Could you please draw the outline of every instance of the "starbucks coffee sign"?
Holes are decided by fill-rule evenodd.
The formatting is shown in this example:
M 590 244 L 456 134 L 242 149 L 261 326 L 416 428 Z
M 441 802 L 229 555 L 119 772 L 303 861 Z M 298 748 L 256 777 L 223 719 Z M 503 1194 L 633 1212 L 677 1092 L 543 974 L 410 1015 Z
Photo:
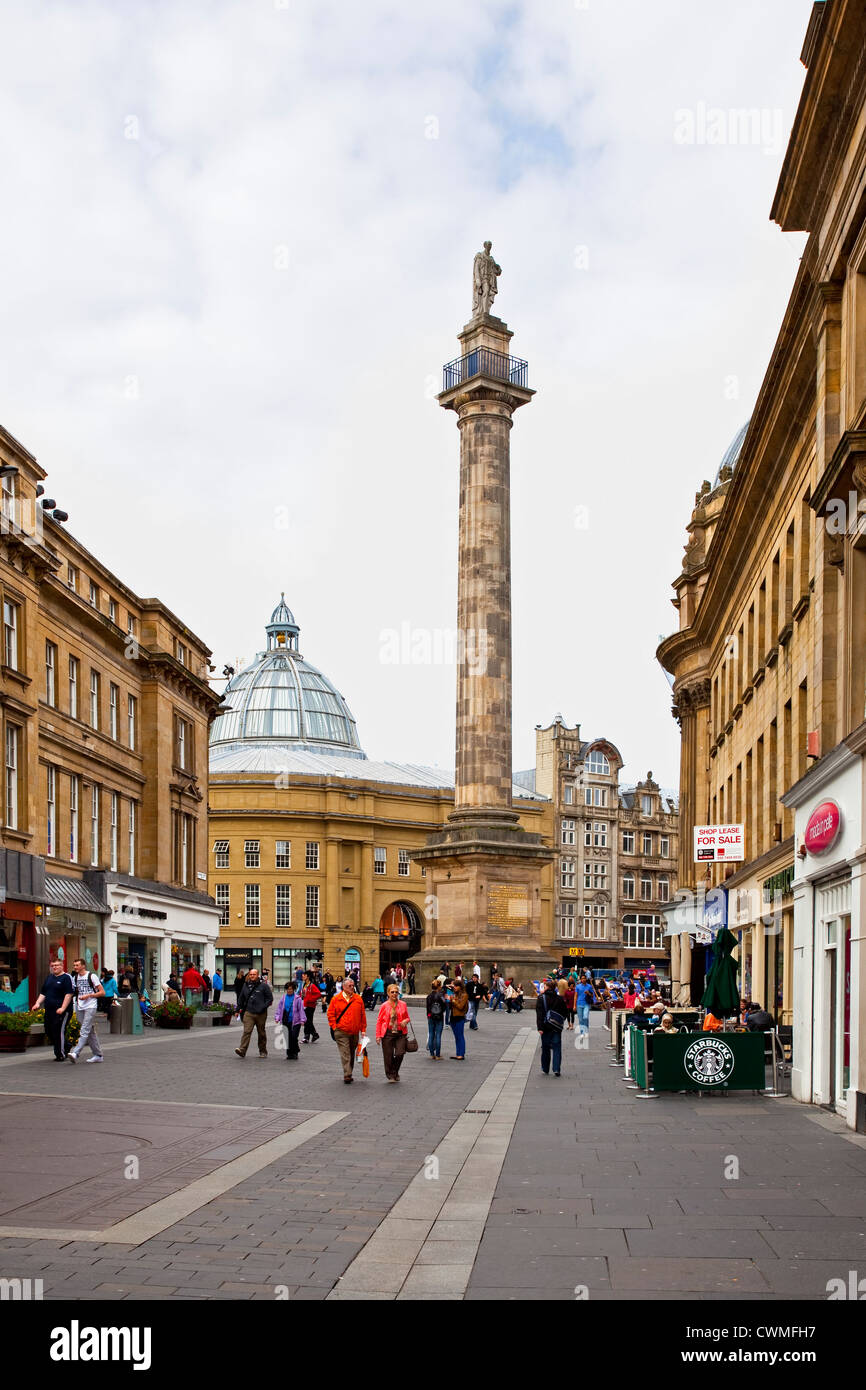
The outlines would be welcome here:
M 734 1072 L 735 1062 L 734 1052 L 728 1043 L 717 1037 L 702 1037 L 687 1047 L 683 1057 L 683 1065 L 689 1079 L 702 1086 L 722 1086 L 726 1084 Z

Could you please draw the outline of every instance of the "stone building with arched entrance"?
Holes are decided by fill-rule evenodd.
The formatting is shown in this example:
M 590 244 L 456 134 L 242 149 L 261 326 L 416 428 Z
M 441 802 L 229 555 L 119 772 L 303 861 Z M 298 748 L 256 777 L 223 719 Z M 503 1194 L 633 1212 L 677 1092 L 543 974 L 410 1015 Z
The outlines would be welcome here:
M 276 987 L 300 970 L 318 966 L 335 974 L 357 964 L 362 982 L 422 949 L 425 925 L 432 908 L 423 869 L 411 858 L 444 823 L 454 804 L 453 779 L 441 770 L 369 759 L 361 747 L 353 717 L 343 696 L 299 651 L 299 626 L 282 599 L 266 624 L 267 645 L 248 666 L 230 678 L 210 738 L 208 880 L 221 914 L 216 959 L 229 988 L 239 968 L 267 968 Z M 515 786 L 515 806 L 526 829 L 552 839 L 552 802 L 546 797 Z M 549 939 L 553 932 L 553 880 L 549 865 L 542 898 L 542 929 Z

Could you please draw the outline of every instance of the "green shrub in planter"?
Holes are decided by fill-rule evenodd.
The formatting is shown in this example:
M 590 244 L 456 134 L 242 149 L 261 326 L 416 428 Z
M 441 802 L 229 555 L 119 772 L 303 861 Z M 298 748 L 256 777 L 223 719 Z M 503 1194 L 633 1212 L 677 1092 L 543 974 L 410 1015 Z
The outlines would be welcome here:
M 19 1011 L 0 1014 L 0 1032 L 19 1034 L 27 1034 L 34 1020 L 31 1011 Z

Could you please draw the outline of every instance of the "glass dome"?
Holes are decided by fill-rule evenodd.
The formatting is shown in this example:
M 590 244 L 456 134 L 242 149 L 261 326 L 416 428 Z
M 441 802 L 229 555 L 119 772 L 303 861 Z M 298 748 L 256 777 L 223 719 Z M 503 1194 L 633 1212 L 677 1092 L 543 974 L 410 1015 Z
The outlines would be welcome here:
M 268 649 L 257 654 L 255 661 L 231 679 L 223 692 L 227 711 L 217 715 L 211 727 L 209 747 L 224 750 L 252 745 L 283 746 L 293 750 L 320 751 L 366 758 L 358 739 L 356 723 L 343 697 L 319 671 L 306 662 L 298 650 L 299 628 L 282 595 L 266 627 Z
M 751 420 L 747 420 L 738 431 L 729 445 L 721 461 L 713 482 L 713 491 L 722 482 L 731 477 L 737 465 Z

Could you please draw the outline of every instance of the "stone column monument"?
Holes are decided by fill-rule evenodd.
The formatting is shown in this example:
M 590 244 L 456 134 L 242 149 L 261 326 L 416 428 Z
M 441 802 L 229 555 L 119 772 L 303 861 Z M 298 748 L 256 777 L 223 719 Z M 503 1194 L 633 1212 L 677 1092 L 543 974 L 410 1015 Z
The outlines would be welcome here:
M 460 433 L 460 483 L 455 806 L 446 826 L 412 857 L 427 868 L 428 906 L 424 948 L 415 958 L 418 986 L 425 989 L 444 961 L 462 961 L 467 974 L 477 958 L 485 972 L 493 962 L 523 982 L 528 997 L 532 996 L 531 981 L 558 963 L 541 942 L 541 877 L 555 855 L 539 835 L 523 830 L 512 804 L 512 721 L 510 505 L 510 433 L 514 411 L 531 400 L 527 363 L 510 355 L 511 330 L 490 312 L 501 269 L 491 257 L 491 243 L 486 241 L 473 264 L 473 317 L 458 336 L 462 355 L 445 366 L 440 406 L 455 412 Z

